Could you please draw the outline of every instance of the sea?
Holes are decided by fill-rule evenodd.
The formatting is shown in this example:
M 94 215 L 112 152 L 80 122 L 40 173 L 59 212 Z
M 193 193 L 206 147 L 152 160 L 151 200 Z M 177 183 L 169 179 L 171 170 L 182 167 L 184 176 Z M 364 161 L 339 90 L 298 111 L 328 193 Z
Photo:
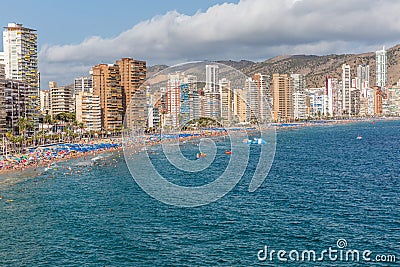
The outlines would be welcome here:
M 232 190 L 222 197 L 208 204 L 195 207 L 181 207 L 164 203 L 147 194 L 132 177 L 121 152 L 103 154 L 95 161 L 81 158 L 57 163 L 49 169 L 31 170 L 0 176 L 0 266 L 281 266 L 399 266 L 400 255 L 400 121 L 377 121 L 278 129 L 275 158 L 266 179 L 256 191 L 249 192 L 248 187 L 255 169 L 260 150 L 252 147 L 249 163 L 241 179 Z M 155 148 L 148 152 L 153 163 L 173 183 L 185 186 L 196 186 L 209 183 L 226 167 L 230 156 L 223 153 L 229 145 L 224 138 L 215 139 L 218 148 L 213 164 L 198 175 L 191 173 L 186 175 L 169 164 L 165 156 Z M 192 158 L 200 148 L 192 141 L 181 145 L 182 154 Z M 139 169 L 142 163 L 136 162 Z

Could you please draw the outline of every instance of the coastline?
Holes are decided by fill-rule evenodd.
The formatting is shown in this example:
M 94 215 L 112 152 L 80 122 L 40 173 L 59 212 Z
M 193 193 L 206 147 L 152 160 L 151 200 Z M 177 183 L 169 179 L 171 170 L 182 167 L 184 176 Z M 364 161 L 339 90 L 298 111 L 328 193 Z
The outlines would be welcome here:
M 107 141 L 114 143 L 116 141 L 117 146 L 115 147 L 84 152 L 71 153 L 63 154 L 58 157 L 54 157 L 37 160 L 33 163 L 23 164 L 19 163 L 14 166 L 7 168 L 0 168 L 0 177 L 12 174 L 17 175 L 32 171 L 36 172 L 40 168 L 50 167 L 50 165 L 59 162 L 64 162 L 73 159 L 89 157 L 94 157 L 109 152 L 117 152 L 123 150 L 122 139 L 111 141 L 106 139 L 95 141 L 99 143 Z M 389 121 L 400 120 L 400 117 L 378 117 L 376 118 L 372 118 L 333 120 L 324 120 L 304 122 L 282 123 L 271 123 L 266 129 L 266 130 L 275 128 L 277 131 L 295 129 L 306 127 L 327 126 L 348 124 L 355 123 L 364 123 L 368 122 L 375 123 L 375 121 Z M 205 130 L 199 131 L 186 131 L 187 136 L 180 137 L 176 134 L 164 134 L 167 135 L 176 136 L 160 140 L 153 140 L 155 135 L 151 135 L 145 136 L 142 141 L 130 144 L 124 144 L 127 148 L 137 152 L 144 147 L 157 145 L 163 143 L 175 142 L 178 138 L 181 141 L 186 141 L 208 137 L 226 136 L 227 132 L 222 130 L 218 131 Z
M 53 147 L 50 152 L 47 152 L 45 156 L 43 151 L 41 152 L 42 156 L 36 157 L 36 151 L 29 153 L 30 157 L 26 158 L 28 154 L 18 154 L 21 160 L 24 156 L 25 161 L 17 162 L 10 160 L 4 160 L 3 158 L 2 165 L 0 171 L 0 177 L 5 175 L 21 173 L 22 174 L 27 171 L 33 170 L 35 171 L 40 168 L 47 167 L 54 163 L 67 161 L 72 159 L 83 158 L 87 157 L 94 156 L 108 152 L 112 152 L 122 150 L 121 142 L 116 143 L 112 142 L 112 146 L 105 148 L 98 149 L 90 151 L 81 152 L 71 151 L 60 153 L 54 155 L 57 146 Z M 103 144 L 102 142 L 107 140 L 100 140 L 91 145 Z M 81 145 L 83 144 L 75 143 L 72 145 Z M 5 161 L 7 161 L 8 165 L 4 165 Z M 17 155 L 12 155 L 11 158 L 16 156 Z
M 326 126 L 339 125 L 355 123 L 368 123 L 366 122 L 374 123 L 378 121 L 396 121 L 400 120 L 400 117 L 378 117 L 374 118 L 358 118 L 352 119 L 330 120 L 320 120 L 304 122 L 282 123 L 275 123 L 275 126 L 277 130 L 293 129 L 305 127 Z

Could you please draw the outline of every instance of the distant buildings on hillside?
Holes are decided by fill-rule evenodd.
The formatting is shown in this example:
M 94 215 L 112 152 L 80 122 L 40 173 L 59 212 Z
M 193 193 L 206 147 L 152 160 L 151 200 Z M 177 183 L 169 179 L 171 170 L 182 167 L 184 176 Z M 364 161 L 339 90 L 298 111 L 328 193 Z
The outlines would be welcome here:
M 142 129 L 152 129 L 163 126 L 177 127 L 203 117 L 210 117 L 224 125 L 273 121 L 284 122 L 311 119 L 365 116 L 400 116 L 400 84 L 393 86 L 387 84 L 387 54 L 384 48 L 376 52 L 376 81 L 370 81 L 370 66 L 360 64 L 353 73 L 349 64 L 343 64 L 341 77 L 326 76 L 325 86 L 320 88 L 307 88 L 306 78 L 303 74 L 273 73 L 257 73 L 239 83 L 226 75 L 218 64 L 209 64 L 204 67 L 204 77 L 182 72 L 170 73 L 158 92 L 151 91 L 149 86 L 144 84 L 147 70 L 146 62 L 129 58 L 122 58 L 111 64 L 99 64 L 92 67 L 87 76 L 74 78 L 70 85 L 61 86 L 54 82 L 49 82 L 49 90 L 40 90 L 40 75 L 38 70 L 37 35 L 36 30 L 25 27 L 21 24 L 9 23 L 3 30 L 3 45 L 4 51 L 0 53 L 0 107 L 0 133 L 12 132 L 19 135 L 19 118 L 25 118 L 33 124 L 25 133 L 30 135 L 39 130 L 39 121 L 48 114 L 54 118 L 59 114 L 74 113 L 77 121 L 88 131 L 114 131 L 122 129 L 123 125 L 129 128 Z M 356 77 L 350 76 L 355 72 Z

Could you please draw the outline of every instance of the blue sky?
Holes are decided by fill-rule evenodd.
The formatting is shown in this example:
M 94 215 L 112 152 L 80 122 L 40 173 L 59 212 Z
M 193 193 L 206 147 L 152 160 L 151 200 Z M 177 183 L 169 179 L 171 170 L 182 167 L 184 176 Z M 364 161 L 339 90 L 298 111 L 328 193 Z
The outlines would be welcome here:
M 114 37 L 123 31 L 128 30 L 141 21 L 149 19 L 157 15 L 162 15 L 171 10 L 176 10 L 181 13 L 192 15 L 200 10 L 204 10 L 213 5 L 220 3 L 229 2 L 236 3 L 239 1 L 209 0 L 194 1 L 176 0 L 147 0 L 143 1 L 131 0 L 70 0 L 66 1 L 48 0 L 18 0 L 18 7 L 14 6 L 16 2 L 10 1 L 2 3 L 0 9 L 1 14 L 0 19 L 0 25 L 5 26 L 10 22 L 22 23 L 26 26 L 38 30 L 39 37 L 38 42 L 39 47 L 43 44 L 47 43 L 51 45 L 62 44 L 76 44 L 90 36 L 97 35 L 107 38 Z
M 75 77 L 87 75 L 92 66 L 101 63 L 112 63 L 122 57 L 131 57 L 147 61 L 148 65 L 161 64 L 173 64 L 196 60 L 246 60 L 260 61 L 284 54 L 309 54 L 320 55 L 336 53 L 358 53 L 375 51 L 383 46 L 390 47 L 400 43 L 400 1 L 396 0 L 240 0 L 233 1 L 219 0 L 206 0 L 192 1 L 165 0 L 127 1 L 119 0 L 72 0 L 68 1 L 32 0 L 19 0 L 17 6 L 10 0 L 1 4 L 0 22 L 4 27 L 9 22 L 21 23 L 38 31 L 39 57 L 39 69 L 41 73 L 42 88 L 48 88 L 48 81 L 56 81 L 60 84 L 71 84 Z

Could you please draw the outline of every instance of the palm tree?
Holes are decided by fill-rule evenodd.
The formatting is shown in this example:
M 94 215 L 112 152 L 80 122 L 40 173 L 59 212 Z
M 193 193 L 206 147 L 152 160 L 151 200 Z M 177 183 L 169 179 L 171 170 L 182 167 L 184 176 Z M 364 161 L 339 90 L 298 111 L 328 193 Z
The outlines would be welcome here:
M 17 122 L 17 123 L 19 130 L 19 134 L 25 136 L 25 131 L 26 133 L 28 121 L 26 117 L 20 117 Z
M 77 124 L 79 125 L 77 125 L 80 130 L 80 139 L 82 139 L 84 127 L 84 125 L 81 121 L 80 123 Z
M 12 150 L 13 150 L 15 149 L 15 144 L 14 140 L 15 138 L 13 134 L 11 134 L 13 133 L 9 131 L 5 134 L 7 142 L 6 143 L 6 151 L 7 149 L 7 143 L 10 143 L 12 145 L 12 149 L 11 149 L 11 146 L 10 149 Z
M 51 115 L 47 114 L 46 114 L 43 119 L 43 122 L 48 124 L 52 124 L 53 121 Z

